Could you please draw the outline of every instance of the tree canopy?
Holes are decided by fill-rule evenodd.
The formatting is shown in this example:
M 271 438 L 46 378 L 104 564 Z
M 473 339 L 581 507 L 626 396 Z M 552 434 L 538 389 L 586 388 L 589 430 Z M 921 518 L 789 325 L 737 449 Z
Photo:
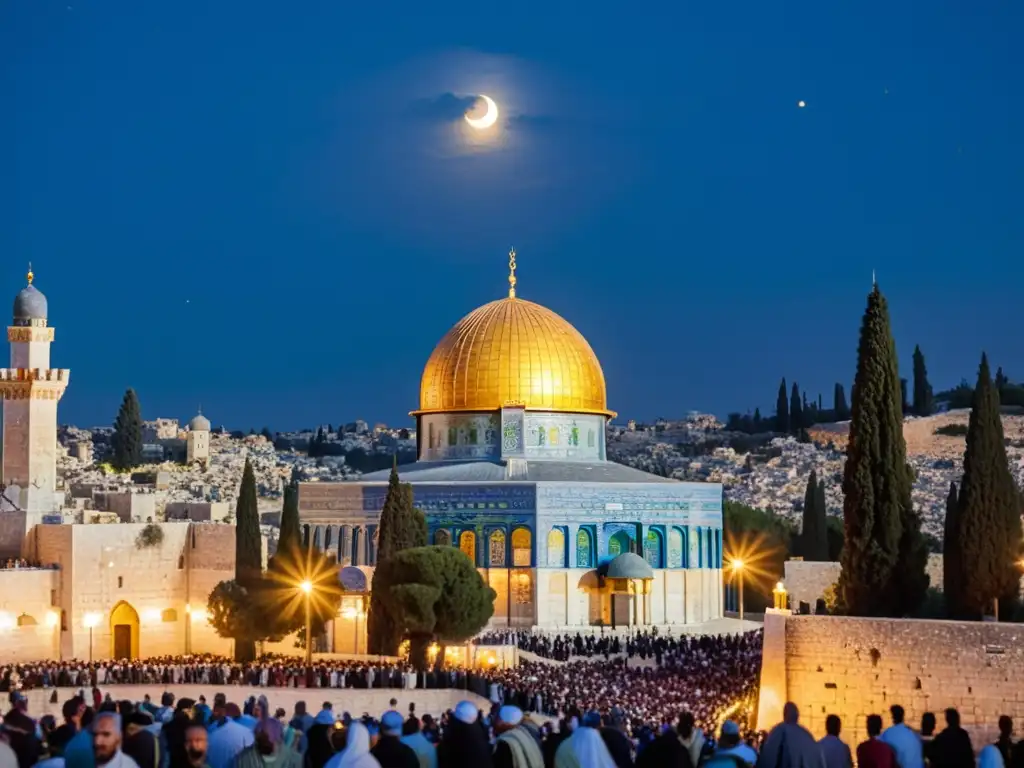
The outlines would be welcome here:
M 142 464 L 142 419 L 140 405 L 134 389 L 130 388 L 125 392 L 118 414 L 114 423 L 114 430 L 111 440 L 112 453 L 111 464 L 114 468 L 123 471 L 132 469 Z

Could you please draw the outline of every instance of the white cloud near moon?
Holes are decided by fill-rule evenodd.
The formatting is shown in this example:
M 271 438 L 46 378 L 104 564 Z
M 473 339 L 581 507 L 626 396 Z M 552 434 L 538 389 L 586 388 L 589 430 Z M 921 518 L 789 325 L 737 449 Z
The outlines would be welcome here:
M 509 56 L 463 51 L 410 61 L 341 96 L 335 115 L 335 137 L 316 163 L 316 173 L 322 176 L 326 199 L 338 207 L 331 213 L 364 227 L 383 228 L 396 237 L 424 238 L 459 249 L 470 235 L 500 242 L 523 242 L 532 236 L 545 237 L 592 213 L 623 179 L 627 166 L 620 142 L 612 142 L 601 119 L 604 112 L 582 85 L 559 81 L 558 75 Z M 464 118 L 484 93 L 498 105 L 499 117 L 495 125 L 482 131 L 472 128 Z

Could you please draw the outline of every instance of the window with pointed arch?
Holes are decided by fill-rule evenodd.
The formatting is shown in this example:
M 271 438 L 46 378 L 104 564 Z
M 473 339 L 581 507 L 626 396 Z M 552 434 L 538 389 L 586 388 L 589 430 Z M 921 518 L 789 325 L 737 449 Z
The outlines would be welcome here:
M 442 528 L 436 530 L 434 534 L 434 544 L 438 546 L 451 546 L 452 542 L 452 533 L 447 529 Z
M 511 539 L 512 551 L 512 562 L 514 567 L 529 567 L 531 563 L 532 537 L 531 533 L 529 529 L 520 527 L 515 529 L 512 533 Z
M 608 540 L 608 555 L 613 558 L 622 554 L 629 553 L 632 548 L 632 539 L 626 531 L 620 530 L 611 535 Z
M 592 556 L 593 546 L 591 532 L 586 528 L 581 527 L 577 533 L 576 542 L 576 567 L 581 568 L 589 568 L 593 567 L 593 560 Z
M 549 533 L 547 539 L 547 566 L 555 568 L 566 568 L 565 534 L 561 528 L 555 527 Z
M 652 528 L 648 530 L 644 540 L 643 554 L 644 558 L 651 567 L 656 569 L 662 567 L 662 535 L 660 531 Z
M 462 532 L 459 537 L 459 549 L 472 561 L 475 567 L 477 562 L 476 557 L 476 536 L 474 532 L 468 530 Z
M 668 546 L 667 567 L 671 569 L 676 568 L 683 568 L 683 563 L 684 541 L 682 530 L 678 527 L 673 526 L 669 531 L 668 542 Z
M 507 567 L 506 556 L 506 536 L 504 531 L 500 530 L 495 530 L 490 534 L 489 541 L 489 567 L 495 567 L 502 568 Z

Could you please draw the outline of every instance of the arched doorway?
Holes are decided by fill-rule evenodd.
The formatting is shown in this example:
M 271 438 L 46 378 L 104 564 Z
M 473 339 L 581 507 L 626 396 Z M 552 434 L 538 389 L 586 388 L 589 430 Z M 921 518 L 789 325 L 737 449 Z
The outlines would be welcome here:
M 122 601 L 117 604 L 111 612 L 110 617 L 111 657 L 116 660 L 127 658 L 134 659 L 139 658 L 139 616 L 137 612 L 129 603 Z

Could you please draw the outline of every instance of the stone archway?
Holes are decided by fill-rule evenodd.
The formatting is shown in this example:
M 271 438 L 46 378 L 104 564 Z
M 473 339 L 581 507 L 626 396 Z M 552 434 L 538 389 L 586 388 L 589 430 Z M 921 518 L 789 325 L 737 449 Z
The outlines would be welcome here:
M 139 659 L 139 632 L 140 624 L 138 612 L 128 602 L 120 601 L 110 613 L 111 658 L 118 660 L 124 658 Z

